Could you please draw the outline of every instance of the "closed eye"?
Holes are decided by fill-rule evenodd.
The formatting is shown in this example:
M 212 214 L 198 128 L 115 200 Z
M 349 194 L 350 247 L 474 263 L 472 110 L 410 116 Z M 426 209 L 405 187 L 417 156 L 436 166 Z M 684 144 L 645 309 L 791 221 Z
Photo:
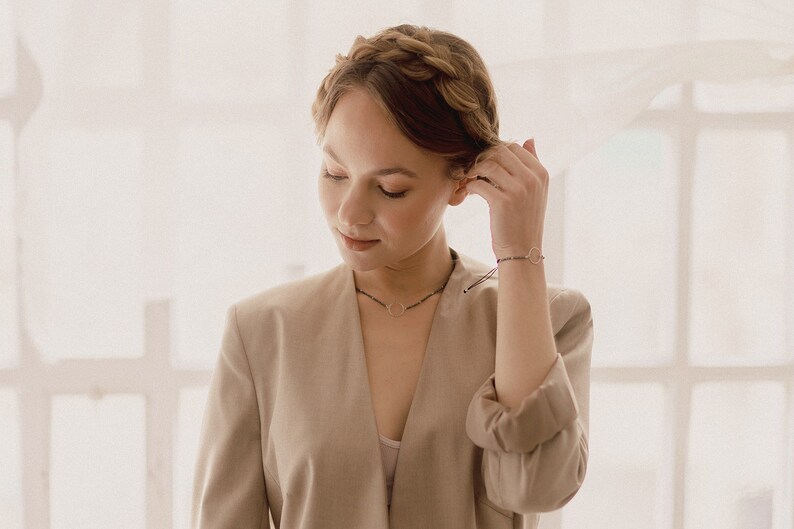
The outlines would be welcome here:
M 402 198 L 406 195 L 407 191 L 397 192 L 390 192 L 384 189 L 380 185 L 378 187 L 382 194 L 388 198 L 393 199 L 397 199 Z M 322 176 L 336 182 L 346 179 L 348 177 L 341 175 L 336 175 L 331 173 L 323 169 Z
M 403 198 L 406 194 L 406 192 L 405 191 L 393 193 L 393 192 L 386 191 L 386 190 L 379 186 L 378 186 L 382 193 L 387 197 L 393 199 Z
M 326 170 L 324 170 L 322 174 L 323 177 L 328 178 L 335 181 L 339 181 L 345 179 L 346 177 L 344 176 L 331 174 Z

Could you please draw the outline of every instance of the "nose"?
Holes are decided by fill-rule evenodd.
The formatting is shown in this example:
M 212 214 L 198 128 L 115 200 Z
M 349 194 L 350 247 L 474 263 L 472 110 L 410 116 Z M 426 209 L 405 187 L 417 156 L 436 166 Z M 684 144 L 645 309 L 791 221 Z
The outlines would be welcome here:
M 373 218 L 373 213 L 368 203 L 366 195 L 366 190 L 361 186 L 354 185 L 349 187 L 347 191 L 342 198 L 337 211 L 337 218 L 341 228 L 349 228 L 358 225 L 365 225 L 370 223 Z

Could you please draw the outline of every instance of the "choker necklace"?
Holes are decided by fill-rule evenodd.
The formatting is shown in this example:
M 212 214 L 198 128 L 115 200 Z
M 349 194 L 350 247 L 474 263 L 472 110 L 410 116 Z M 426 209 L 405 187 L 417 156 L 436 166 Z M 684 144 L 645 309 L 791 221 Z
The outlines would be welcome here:
M 443 291 L 447 284 L 454 270 L 457 260 L 458 259 L 453 259 L 452 271 L 443 285 L 427 295 L 417 302 L 411 305 L 407 306 L 395 301 L 389 304 L 387 304 L 376 298 L 370 294 L 356 287 L 356 291 L 363 294 L 382 306 L 387 309 L 389 315 L 393 317 L 401 317 L 407 310 L 415 307 L 434 295 Z M 397 304 L 399 308 L 395 307 L 395 311 L 391 310 Z

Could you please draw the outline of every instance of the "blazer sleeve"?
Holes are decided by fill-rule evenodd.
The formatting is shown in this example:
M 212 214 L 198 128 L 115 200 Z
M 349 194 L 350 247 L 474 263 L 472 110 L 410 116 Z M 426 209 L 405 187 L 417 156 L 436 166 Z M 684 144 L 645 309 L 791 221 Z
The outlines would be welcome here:
M 497 401 L 493 373 L 476 392 L 469 405 L 466 421 L 466 431 L 474 444 L 484 449 L 481 470 L 487 498 L 501 508 L 523 514 L 553 511 L 568 503 L 582 485 L 585 476 L 588 457 L 588 424 L 590 367 L 593 337 L 593 325 L 590 306 L 585 296 L 575 289 L 565 289 L 552 300 L 550 307 L 553 321 L 561 319 L 564 323 L 555 335 L 557 358 L 541 385 L 515 408 L 509 408 Z
M 220 353 L 212 376 L 202 423 L 193 487 L 190 528 L 195 529 L 265 529 L 270 527 L 261 448 L 260 418 L 255 388 L 246 353 L 237 323 L 236 305 L 232 305 L 227 311 Z

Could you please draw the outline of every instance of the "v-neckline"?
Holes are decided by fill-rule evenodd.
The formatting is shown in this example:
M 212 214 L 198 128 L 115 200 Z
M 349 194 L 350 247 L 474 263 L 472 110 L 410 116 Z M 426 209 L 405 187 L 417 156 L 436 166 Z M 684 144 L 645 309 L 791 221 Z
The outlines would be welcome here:
M 450 248 L 451 253 L 456 262 L 445 288 L 441 293 L 434 311 L 430 329 L 419 373 L 400 441 L 400 452 L 411 450 L 416 421 L 417 409 L 421 404 L 418 400 L 424 392 L 423 388 L 436 355 L 435 352 L 440 323 L 449 311 L 453 296 L 447 292 L 459 287 L 459 278 L 464 275 L 464 268 L 459 254 Z M 369 438 L 376 448 L 380 443 L 380 434 L 378 430 L 374 407 L 374 401 L 371 388 L 364 344 L 363 331 L 360 312 L 356 295 L 355 283 L 352 269 L 348 269 L 348 302 L 353 304 L 353 329 L 356 346 L 356 361 L 361 368 L 357 370 L 363 378 L 360 387 L 364 387 L 366 404 L 369 417 L 367 429 Z M 405 458 L 398 457 L 393 486 L 392 495 L 398 490 L 397 484 L 399 480 L 401 462 Z M 378 465 L 383 477 L 385 493 L 385 475 L 382 463 Z M 380 449 L 375 452 L 380 453 Z
M 357 358 L 363 368 L 364 379 L 363 383 L 366 393 L 369 414 L 371 418 L 371 435 L 379 444 L 380 440 L 380 433 L 378 429 L 372 390 L 369 377 L 369 368 L 367 363 L 360 309 L 356 298 L 352 270 L 349 270 L 352 286 L 354 311 L 354 328 L 357 344 Z M 426 376 L 429 355 L 432 353 L 435 330 L 441 308 L 446 299 L 444 295 L 447 290 L 446 288 L 441 293 L 434 311 L 420 368 L 400 441 L 401 450 L 405 445 L 406 437 L 409 433 L 411 421 L 423 381 Z

